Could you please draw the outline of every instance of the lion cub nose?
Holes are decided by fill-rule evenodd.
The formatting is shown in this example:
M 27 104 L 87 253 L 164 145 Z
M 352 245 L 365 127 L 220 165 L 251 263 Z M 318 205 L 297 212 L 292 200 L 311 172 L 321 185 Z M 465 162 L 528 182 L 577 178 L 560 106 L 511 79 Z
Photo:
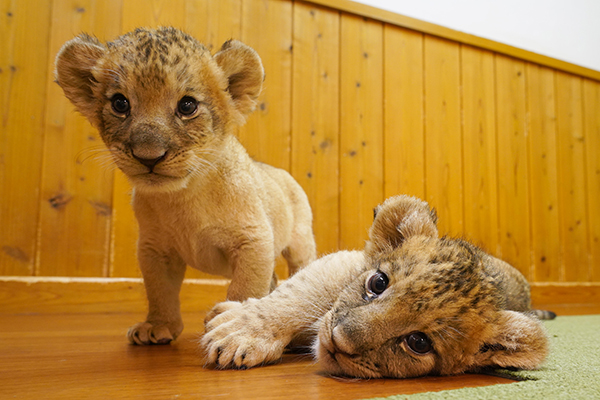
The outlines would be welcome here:
M 166 157 L 166 150 L 160 149 L 154 150 L 133 150 L 132 154 L 135 159 L 143 165 L 147 167 L 151 170 L 161 161 Z
M 333 329 L 331 339 L 332 344 L 334 348 L 337 352 L 343 353 L 347 355 L 354 355 L 355 351 L 354 347 L 350 339 L 346 335 L 343 330 L 339 325 Z

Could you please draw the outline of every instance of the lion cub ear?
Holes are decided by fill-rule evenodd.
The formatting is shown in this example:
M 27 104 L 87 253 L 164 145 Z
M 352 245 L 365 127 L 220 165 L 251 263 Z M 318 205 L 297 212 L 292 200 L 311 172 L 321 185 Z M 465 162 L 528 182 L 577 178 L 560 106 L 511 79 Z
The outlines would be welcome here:
M 222 49 L 213 56 L 219 66 L 223 71 L 228 81 L 228 91 L 232 98 L 237 109 L 244 118 L 255 109 L 258 97 L 261 91 L 264 78 L 264 71 L 261 60 L 256 51 L 238 40 L 229 40 L 223 44 Z
M 501 311 L 499 321 L 495 323 L 496 331 L 494 336 L 485 340 L 475 358 L 476 367 L 498 366 L 503 367 L 513 367 L 521 369 L 535 369 L 543 362 L 548 353 L 548 341 L 545 330 L 541 323 L 537 318 L 513 311 Z
M 77 37 L 65 43 L 57 54 L 55 75 L 57 82 L 64 92 L 66 96 L 75 106 L 78 111 L 93 123 L 95 118 L 96 102 L 93 91 L 94 86 L 97 82 L 93 75 L 92 70 L 100 58 L 105 54 L 106 48 L 97 38 L 84 34 L 82 34 Z
M 426 202 L 411 196 L 402 195 L 389 198 L 374 210 L 375 219 L 370 229 L 369 234 L 370 239 L 365 248 L 366 253 L 371 256 L 400 246 L 409 236 L 422 235 L 432 237 L 438 237 L 438 231 L 436 226 L 437 220 L 437 216 L 435 210 L 431 209 Z

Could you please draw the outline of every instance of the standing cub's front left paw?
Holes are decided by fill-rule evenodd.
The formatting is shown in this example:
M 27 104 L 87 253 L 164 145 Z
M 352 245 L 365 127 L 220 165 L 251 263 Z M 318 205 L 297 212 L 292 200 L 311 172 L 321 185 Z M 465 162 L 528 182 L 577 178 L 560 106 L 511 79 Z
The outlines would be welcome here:
M 213 317 L 206 322 L 206 332 L 200 343 L 206 352 L 207 363 L 215 365 L 219 368 L 236 368 L 243 369 L 274 362 L 280 359 L 286 346 L 289 342 L 289 334 L 281 327 L 274 332 L 275 325 L 269 323 L 268 311 L 259 309 L 255 305 L 256 300 L 252 299 L 242 304 L 227 302 L 217 305 Z
M 167 344 L 176 339 L 183 329 L 183 323 L 159 324 L 153 324 L 149 322 L 142 322 L 136 324 L 129 328 L 127 335 L 130 343 L 138 345 Z

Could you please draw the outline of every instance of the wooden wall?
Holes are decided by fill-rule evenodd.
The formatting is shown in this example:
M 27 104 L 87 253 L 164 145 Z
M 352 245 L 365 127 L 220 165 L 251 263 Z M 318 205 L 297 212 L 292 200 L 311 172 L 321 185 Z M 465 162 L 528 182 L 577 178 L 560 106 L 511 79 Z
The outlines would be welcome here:
M 442 233 L 465 236 L 516 266 L 533 282 L 600 283 L 600 73 L 578 73 L 578 67 L 557 68 L 543 57 L 521 57 L 519 52 L 487 49 L 428 32 L 403 28 L 385 18 L 367 18 L 349 11 L 348 1 L 232 0 L 0 0 L 0 276 L 136 277 L 135 245 L 137 229 L 129 203 L 129 185 L 123 176 L 109 161 L 97 133 L 76 113 L 53 80 L 53 60 L 62 43 L 85 30 L 105 41 L 139 26 L 171 25 L 182 28 L 216 50 L 227 38 L 238 38 L 255 48 L 263 59 L 267 78 L 257 111 L 238 134 L 253 157 L 290 171 L 305 189 L 313 206 L 315 233 L 320 253 L 363 246 L 372 220 L 372 208 L 390 195 L 405 193 L 421 197 L 437 208 Z

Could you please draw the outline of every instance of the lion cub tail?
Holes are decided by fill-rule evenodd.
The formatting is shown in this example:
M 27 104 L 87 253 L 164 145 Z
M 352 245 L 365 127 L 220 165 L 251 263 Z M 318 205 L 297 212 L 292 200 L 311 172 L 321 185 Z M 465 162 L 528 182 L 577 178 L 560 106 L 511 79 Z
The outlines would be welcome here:
M 530 314 L 534 315 L 536 317 L 541 320 L 552 320 L 556 318 L 556 314 L 552 311 L 546 310 L 539 310 L 535 309 L 530 311 Z

